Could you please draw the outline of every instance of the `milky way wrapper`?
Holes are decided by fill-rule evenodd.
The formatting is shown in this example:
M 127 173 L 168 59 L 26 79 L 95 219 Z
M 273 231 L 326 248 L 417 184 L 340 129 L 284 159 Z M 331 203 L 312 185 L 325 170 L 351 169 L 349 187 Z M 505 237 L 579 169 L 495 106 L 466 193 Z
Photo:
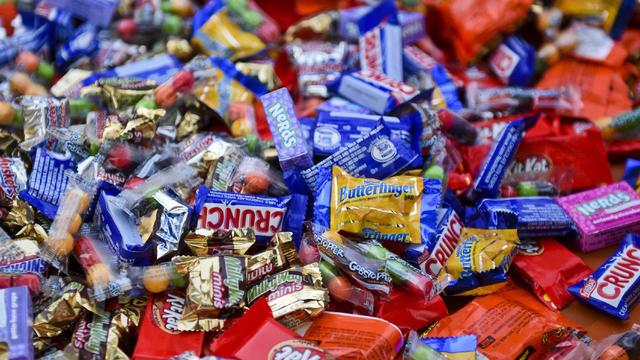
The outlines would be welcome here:
M 195 259 L 190 266 L 189 273 L 189 285 L 186 292 L 186 302 L 182 318 L 178 322 L 178 328 L 183 331 L 207 331 L 223 329 L 225 324 L 228 319 L 236 318 L 242 315 L 245 303 L 244 299 L 247 286 L 246 269 L 246 258 L 242 256 L 221 255 Z
M 247 301 L 250 306 L 260 298 L 266 297 L 274 316 L 279 322 L 292 329 L 317 316 L 323 311 L 328 301 L 328 291 L 323 287 L 321 274 L 317 262 L 302 267 L 289 269 L 266 277 L 261 281 L 248 289 L 247 294 Z

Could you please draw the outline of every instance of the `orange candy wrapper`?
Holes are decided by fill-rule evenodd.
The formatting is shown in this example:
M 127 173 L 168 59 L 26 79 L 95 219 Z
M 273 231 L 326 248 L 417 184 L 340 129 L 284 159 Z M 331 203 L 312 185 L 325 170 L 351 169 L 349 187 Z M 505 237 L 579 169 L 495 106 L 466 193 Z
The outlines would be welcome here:
M 527 291 L 514 285 L 510 285 L 500 292 L 482 297 L 478 297 L 461 309 L 438 322 L 428 333 L 425 337 L 446 337 L 464 334 L 478 334 L 478 351 L 490 359 L 495 360 L 531 359 L 538 358 L 545 353 L 547 349 L 559 342 L 570 333 L 571 329 L 577 327 L 560 313 L 552 311 Z
M 382 319 L 364 316 L 330 312 L 326 311 L 314 321 L 304 335 L 304 339 L 314 342 L 331 354 L 341 359 L 365 360 L 380 360 L 393 359 L 403 346 L 403 334 L 396 326 Z

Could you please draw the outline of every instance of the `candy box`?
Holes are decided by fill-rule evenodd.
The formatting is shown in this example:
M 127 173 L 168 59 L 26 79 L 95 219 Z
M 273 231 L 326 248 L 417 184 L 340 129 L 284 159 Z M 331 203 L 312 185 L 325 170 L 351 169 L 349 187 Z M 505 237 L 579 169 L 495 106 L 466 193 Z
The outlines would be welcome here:
M 0 356 L 4 359 L 15 360 L 28 360 L 33 359 L 33 346 L 31 320 L 32 318 L 32 308 L 31 299 L 27 286 L 19 286 L 0 290 L 0 342 L 4 343 L 8 343 L 8 357 Z
M 575 222 L 580 232 L 580 236 L 576 238 L 576 243 L 583 253 L 618 244 L 627 232 L 631 231 L 636 232 L 640 231 L 640 197 L 625 181 L 558 198 L 556 200 L 559 204 Z

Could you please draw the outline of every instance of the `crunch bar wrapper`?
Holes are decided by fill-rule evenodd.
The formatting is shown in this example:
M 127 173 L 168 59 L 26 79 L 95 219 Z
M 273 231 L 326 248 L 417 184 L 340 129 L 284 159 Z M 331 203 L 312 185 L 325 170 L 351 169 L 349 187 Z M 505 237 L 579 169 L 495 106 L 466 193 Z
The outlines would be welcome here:
M 318 187 L 320 169 L 325 168 L 329 169 L 335 166 L 339 166 L 352 176 L 382 179 L 393 175 L 405 169 L 421 157 L 421 153 L 416 153 L 411 147 L 404 142 L 396 142 L 392 140 L 389 127 L 385 124 L 381 123 L 367 135 L 346 146 L 314 166 L 302 172 L 302 177 L 311 191 L 316 191 Z
M 640 236 L 634 233 L 628 233 L 622 242 L 620 247 L 608 260 L 585 279 L 569 287 L 568 290 L 574 295 L 577 300 L 597 308 L 622 319 L 629 319 L 629 313 L 640 297 Z
M 371 70 L 364 69 L 362 70 L 357 70 L 341 75 L 341 77 L 327 84 L 328 88 L 341 96 L 358 104 L 379 114 L 384 114 L 389 112 L 398 106 L 412 99 L 426 97 L 431 92 L 422 92 L 402 82 L 392 78 L 384 74 Z
M 242 194 L 211 190 L 202 185 L 196 192 L 195 205 L 195 213 L 197 217 L 196 229 L 216 229 L 229 230 L 240 227 L 254 227 L 256 239 L 259 244 L 266 245 L 274 234 L 280 231 L 292 231 L 295 244 L 299 243 L 302 227 L 303 218 L 306 210 L 307 199 L 306 195 L 294 194 L 277 198 L 258 195 Z
M 441 185 L 439 180 L 408 176 L 396 176 L 381 180 L 354 177 L 338 166 L 334 166 L 332 170 L 330 212 L 331 231 L 345 231 L 363 236 L 368 239 L 393 241 L 407 243 L 424 243 L 434 240 L 437 214 L 441 199 Z

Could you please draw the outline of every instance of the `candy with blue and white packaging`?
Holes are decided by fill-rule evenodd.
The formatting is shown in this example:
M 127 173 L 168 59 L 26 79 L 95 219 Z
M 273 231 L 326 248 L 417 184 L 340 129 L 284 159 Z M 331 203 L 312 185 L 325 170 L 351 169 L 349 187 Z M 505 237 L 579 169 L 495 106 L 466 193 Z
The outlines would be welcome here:
M 382 122 L 365 136 L 341 149 L 309 169 L 302 171 L 301 176 L 311 191 L 317 188 L 318 174 L 320 168 L 331 168 L 335 166 L 339 166 L 352 176 L 381 179 L 391 176 L 408 167 L 415 162 L 417 158 L 421 158 L 421 154 L 416 152 L 406 142 L 396 142 L 392 140 L 391 131 L 387 125 Z
M 99 196 L 98 202 L 94 216 L 94 222 L 100 230 L 100 240 L 108 245 L 111 252 L 118 260 L 121 264 L 132 264 L 135 266 L 145 266 L 150 264 L 153 253 L 153 242 L 149 241 L 143 242 L 132 216 L 121 207 L 119 199 L 115 197 L 102 192 Z
M 343 74 L 337 79 L 327 84 L 328 88 L 335 93 L 364 107 L 378 114 L 384 114 L 389 112 L 398 106 L 410 100 L 415 100 L 426 98 L 431 95 L 431 91 L 420 91 L 402 82 L 388 76 L 382 73 L 370 70 L 354 70 L 354 71 Z
M 565 211 L 550 197 L 538 196 L 540 197 L 523 197 L 492 199 L 484 199 L 479 202 L 477 207 L 484 215 L 488 222 L 488 226 L 497 226 L 496 222 L 500 213 L 511 212 L 517 216 L 517 223 L 518 237 L 523 238 L 546 237 L 558 237 L 570 234 L 577 230 L 573 221 Z
M 483 163 L 474 179 L 474 184 L 469 193 L 471 198 L 475 200 L 486 198 L 494 198 L 500 196 L 500 185 L 505 173 L 513 158 L 524 135 L 525 131 L 534 126 L 539 118 L 539 113 L 537 115 L 522 117 L 507 124 L 499 137 L 493 141 L 490 151 L 484 158 Z
M 631 232 L 626 235 L 617 251 L 602 265 L 594 271 L 592 275 L 568 288 L 569 292 L 579 301 L 597 308 L 622 319 L 628 319 L 630 311 L 640 298 L 640 236 Z
M 267 196 L 233 193 L 208 189 L 206 186 L 202 186 L 196 191 L 194 213 L 196 222 L 195 229 L 214 229 L 229 230 L 236 228 L 252 227 L 255 231 L 257 243 L 261 245 L 268 245 L 272 236 L 279 231 L 288 231 L 293 233 L 294 243 L 298 246 L 300 241 L 305 213 L 308 200 L 307 196 L 299 194 L 292 194 L 276 198 Z
M 82 82 L 82 86 L 88 86 L 94 83 L 101 78 L 112 77 L 119 77 L 124 78 L 128 77 L 149 80 L 151 80 L 159 84 L 163 83 L 183 68 L 183 64 L 174 55 L 168 54 L 163 54 L 154 57 L 135 62 L 122 65 L 118 67 L 101 72 L 96 72 L 86 78 Z
M 35 207 L 50 219 L 54 218 L 58 210 L 58 206 L 67 188 L 68 180 L 68 171 L 75 172 L 76 164 L 71 154 L 65 155 L 52 152 L 47 150 L 42 147 L 38 147 L 35 152 L 33 169 L 29 178 L 28 186 L 26 190 L 20 191 L 20 197 Z
M 405 247 L 404 257 L 410 262 L 418 266 L 429 275 L 437 276 L 441 269 L 455 250 L 460 240 L 460 236 L 464 225 L 461 219 L 453 209 L 449 208 L 439 208 L 438 212 L 436 230 L 436 236 L 421 244 L 410 244 Z
M 425 26 L 425 17 L 423 13 L 398 10 L 397 15 L 398 21 L 401 27 L 402 33 L 402 45 L 405 46 L 415 42 L 424 37 L 426 33 Z M 361 34 L 358 22 L 365 14 L 371 10 L 372 6 L 359 6 L 340 11 L 339 20 L 339 31 L 341 36 L 347 40 L 354 41 L 358 39 Z
M 523 39 L 516 35 L 512 35 L 495 49 L 489 59 L 489 63 L 490 67 L 503 84 L 513 86 L 525 86 L 529 85 L 535 69 L 536 55 L 535 49 Z
M 299 118 L 300 128 L 303 136 L 307 145 L 307 148 L 311 151 L 313 157 L 313 150 L 314 142 L 313 138 L 316 125 L 316 119 L 311 117 Z
M 34 354 L 32 322 L 33 316 L 33 308 L 30 295 L 27 286 L 19 286 L 5 289 L 0 289 L 0 319 L 2 320 L 0 328 L 0 342 L 4 343 L 8 348 L 4 348 L 3 355 L 10 360 L 29 360 L 33 359 Z
M 22 24 L 26 26 L 22 32 L 17 32 L 5 41 L 0 42 L 0 66 L 13 62 L 18 54 L 24 51 L 30 51 L 43 59 L 49 59 L 55 51 L 55 47 L 54 24 L 38 16 L 32 11 L 28 11 L 21 9 L 20 14 L 22 20 Z
M 324 112 L 318 112 L 313 137 L 314 155 L 321 157 L 327 156 L 333 154 L 341 148 L 359 139 L 374 129 L 379 123 L 381 119 L 390 128 L 392 140 L 397 142 L 403 141 L 410 145 L 417 153 L 421 152 L 420 140 L 422 133 L 422 120 L 418 112 L 414 112 L 402 117 L 397 117 L 373 115 L 366 115 L 341 112 Z M 418 159 L 419 163 L 411 164 L 415 167 L 420 167 L 422 159 Z
M 98 27 L 90 23 L 85 23 L 76 29 L 70 39 L 59 48 L 56 55 L 56 63 L 58 67 L 65 68 L 77 59 L 83 56 L 89 56 L 98 49 L 100 42 L 98 35 Z
M 345 42 L 333 43 L 317 41 L 288 43 L 285 47 L 289 55 L 294 68 L 298 75 L 298 82 L 301 93 L 307 97 L 329 97 L 327 83 L 333 81 L 339 77 L 342 71 L 346 70 L 346 66 L 345 61 L 348 56 L 348 46 Z
M 300 172 L 313 166 L 313 162 L 311 153 L 307 147 L 300 124 L 296 116 L 294 104 L 288 91 L 285 87 L 264 95 L 260 97 L 273 138 L 276 149 L 278 153 L 278 159 L 283 172 L 285 182 L 291 191 L 305 193 L 304 184 L 299 182 L 299 177 L 297 176 Z
M 434 82 L 438 89 L 434 89 L 434 97 L 440 94 L 448 108 L 454 111 L 462 110 L 463 107 L 458 95 L 456 86 L 451 79 L 451 76 L 445 68 L 424 52 L 415 46 L 408 46 L 403 49 L 403 60 L 406 77 L 406 82 L 410 85 L 418 89 L 427 89 L 433 86 Z
M 69 12 L 94 24 L 105 27 L 109 25 L 113 14 L 119 2 L 116 0 L 87 0 L 83 1 L 69 0 L 47 0 L 48 3 Z
M 330 98 L 316 107 L 316 112 L 324 111 L 329 112 L 333 111 L 363 114 L 372 114 L 373 112 L 366 108 L 338 96 L 335 96 Z
M 397 12 L 394 1 L 391 0 L 382 2 L 358 20 L 361 35 L 359 39 L 360 63 L 361 70 L 370 70 L 383 73 L 396 80 L 403 81 L 402 50 L 402 35 L 401 28 L 398 21 Z

